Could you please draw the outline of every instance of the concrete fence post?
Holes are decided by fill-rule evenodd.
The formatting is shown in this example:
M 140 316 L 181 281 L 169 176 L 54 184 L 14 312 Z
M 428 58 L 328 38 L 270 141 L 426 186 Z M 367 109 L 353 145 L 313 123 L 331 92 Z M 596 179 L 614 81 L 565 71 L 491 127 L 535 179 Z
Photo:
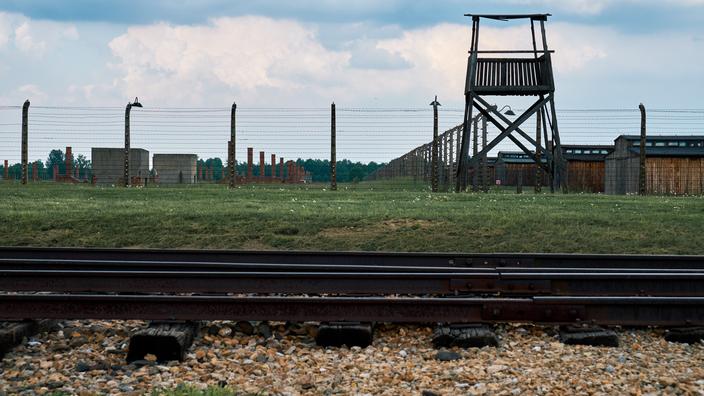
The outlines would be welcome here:
M 8 160 L 4 160 L 3 177 L 4 181 L 9 181 L 9 169 Z
M 476 157 L 478 153 L 478 118 L 473 119 L 473 130 L 472 137 L 473 143 L 472 141 L 473 147 L 472 156 Z M 479 177 L 478 172 L 479 168 L 476 163 L 472 168 L 472 191 L 478 191 L 478 181 Z
M 230 140 L 228 143 L 228 157 L 229 179 L 229 187 L 232 188 L 235 186 L 236 180 L 236 117 L 236 110 L 237 106 L 235 102 L 233 102 L 231 109 L 230 138 Z
M 639 107 L 641 118 L 640 132 L 639 159 L 639 195 L 646 195 L 646 111 L 644 105 L 641 103 Z
M 448 137 L 449 141 L 449 153 L 448 176 L 448 183 L 450 186 L 454 184 L 454 172 L 455 174 L 454 159 L 455 154 L 454 151 L 454 130 L 451 130 Z
M 34 182 L 38 181 L 38 166 L 37 162 L 33 162 L 32 165 L 32 181 Z
M 430 104 L 433 108 L 433 133 L 431 161 L 432 161 L 431 170 L 432 173 L 431 178 L 431 188 L 432 192 L 438 192 L 438 165 L 439 167 L 438 160 L 439 160 L 438 155 L 439 146 L 438 137 L 438 107 L 440 104 L 437 100 L 437 96 L 435 96 L 435 100 Z
M 517 191 L 516 189 L 517 194 L 522 194 L 523 190 L 522 188 L 523 186 L 523 174 L 524 170 L 522 167 L 518 172 L 518 176 L 517 183 L 516 188 L 517 186 Z
M 30 104 L 30 100 L 26 100 L 23 105 L 22 110 L 22 128 L 21 132 L 22 136 L 21 149 L 21 184 L 27 184 L 28 160 L 28 112 Z
M 127 103 L 125 114 L 124 139 L 124 166 L 123 173 L 124 183 L 124 187 L 129 187 L 130 183 L 129 177 L 130 173 L 130 117 L 131 103 Z
M 336 109 L 334 101 L 331 106 L 331 156 L 330 161 L 331 183 L 331 190 L 337 190 L 336 165 Z

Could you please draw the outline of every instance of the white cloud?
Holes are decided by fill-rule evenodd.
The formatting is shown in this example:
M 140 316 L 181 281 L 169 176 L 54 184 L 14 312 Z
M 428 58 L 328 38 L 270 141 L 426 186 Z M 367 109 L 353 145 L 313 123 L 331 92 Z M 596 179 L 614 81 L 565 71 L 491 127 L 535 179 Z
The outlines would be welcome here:
M 293 90 L 313 84 L 332 81 L 349 60 L 349 53 L 326 50 L 315 37 L 315 30 L 292 21 L 249 16 L 245 17 L 216 19 L 206 26 L 177 26 L 162 24 L 131 28 L 124 34 L 111 41 L 109 46 L 119 61 L 114 67 L 122 73 L 121 84 L 126 92 L 145 92 L 155 98 L 179 98 L 187 101 L 195 94 L 204 94 L 214 87 L 226 88 L 253 95 L 257 89 Z
M 27 98 L 38 103 L 46 103 L 48 98 L 48 94 L 46 93 L 36 85 L 32 84 L 25 84 L 27 85 L 20 86 L 17 90 L 18 93 L 25 96 Z
M 24 52 L 33 54 L 39 56 L 43 55 L 46 48 L 46 42 L 41 40 L 37 40 L 32 34 L 30 23 L 26 20 L 16 28 L 14 32 L 15 37 L 14 41 L 17 48 Z
M 627 3 L 632 7 L 645 6 L 662 6 L 664 2 L 671 7 L 696 7 L 704 5 L 704 0 L 668 0 L 666 3 L 661 0 L 563 0 L 503 0 L 503 2 L 516 5 L 541 7 L 545 9 L 579 15 L 598 15 L 612 6 Z
M 5 47 L 10 40 L 12 35 L 13 29 L 13 18 L 9 14 L 0 12 L 0 48 Z
M 389 39 L 363 38 L 351 41 L 334 51 L 321 44 L 314 27 L 292 21 L 250 16 L 217 19 L 206 25 L 190 26 L 159 24 L 131 28 L 124 34 L 111 41 L 110 48 L 117 61 L 113 66 L 118 73 L 115 86 L 125 98 L 137 95 L 164 103 L 187 103 L 194 104 L 228 102 L 234 98 L 251 104 L 316 105 L 322 101 L 335 100 L 361 104 L 374 97 L 383 97 L 387 103 L 401 100 L 415 102 L 435 94 L 445 97 L 462 98 L 470 29 L 466 25 L 441 24 L 428 28 L 403 31 L 398 37 Z M 690 52 L 696 41 L 685 33 L 660 34 L 656 36 L 628 35 L 609 28 L 565 23 L 553 23 L 548 26 L 548 43 L 556 52 L 553 57 L 558 79 L 567 81 L 588 76 L 604 81 L 615 75 L 637 72 L 655 78 L 677 55 Z M 481 27 L 480 46 L 484 49 L 527 49 L 532 47 L 529 26 Z M 652 57 L 652 48 L 660 48 L 664 56 Z M 692 64 L 680 64 L 678 68 L 694 68 Z
M 15 48 L 26 54 L 36 57 L 41 57 L 50 49 L 57 47 L 62 40 L 78 40 L 80 36 L 77 28 L 74 24 L 48 21 L 33 20 L 19 14 L 4 13 L 0 11 L 0 48 L 6 47 L 9 42 L 13 42 Z

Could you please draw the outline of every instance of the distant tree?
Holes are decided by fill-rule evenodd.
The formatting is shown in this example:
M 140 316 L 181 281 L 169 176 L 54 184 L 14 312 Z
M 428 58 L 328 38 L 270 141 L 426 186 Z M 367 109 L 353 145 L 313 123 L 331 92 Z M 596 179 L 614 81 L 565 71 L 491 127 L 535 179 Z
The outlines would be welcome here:
M 218 181 L 225 177 L 224 172 L 225 171 L 223 161 L 219 158 L 209 158 L 205 160 L 201 159 L 197 160 L 197 165 L 198 169 L 203 169 L 207 169 L 212 167 L 213 176 L 213 180 Z M 198 176 L 202 178 L 202 174 Z
M 359 162 L 353 162 L 344 158 L 336 163 L 337 182 L 355 182 L 360 181 L 383 165 L 374 162 L 365 163 Z M 313 182 L 330 182 L 330 164 L 329 160 L 311 159 L 303 160 L 298 158 L 297 164 L 304 167 L 312 176 Z
M 54 177 L 54 165 L 58 165 L 58 170 L 60 175 L 65 173 L 65 156 L 63 151 L 59 149 L 54 149 L 50 151 L 46 164 L 48 178 L 50 179 Z
M 79 177 L 84 178 L 89 178 L 92 174 L 92 165 L 91 161 L 86 158 L 83 154 L 79 154 L 74 160 L 74 168 L 76 165 L 79 169 Z

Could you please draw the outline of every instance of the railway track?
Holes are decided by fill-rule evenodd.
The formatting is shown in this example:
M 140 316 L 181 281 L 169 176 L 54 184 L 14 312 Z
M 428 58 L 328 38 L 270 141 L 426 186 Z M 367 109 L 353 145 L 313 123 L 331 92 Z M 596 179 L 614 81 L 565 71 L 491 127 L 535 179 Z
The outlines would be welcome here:
M 511 296 L 551 295 L 556 296 L 640 296 L 699 297 L 704 289 L 704 271 L 609 271 L 582 269 L 577 272 L 541 269 L 537 271 L 494 269 L 484 269 L 478 271 L 428 272 L 379 272 L 363 270 L 339 272 L 287 271 L 268 271 L 261 268 L 257 271 L 232 269 L 228 270 L 156 270 L 148 266 L 141 269 L 57 269 L 4 269 L 0 264 L 0 290 L 5 292 L 144 293 L 198 293 L 221 294 L 263 293 L 270 294 L 395 295 L 434 295 L 439 296 L 477 294 Z
M 652 325 L 673 326 L 704 325 L 704 257 L 498 254 L 483 255 L 384 253 L 261 252 L 152 250 L 0 248 L 0 319 L 80 319 L 231 320 L 354 321 L 475 323 L 511 322 L 564 323 L 585 322 L 608 325 Z
M 137 261 L 163 262 L 173 264 L 198 262 L 212 264 L 216 263 L 303 264 L 320 264 L 328 266 L 389 266 L 473 268 L 492 267 L 550 268 L 622 268 L 645 269 L 704 269 L 704 256 L 639 255 L 560 254 L 506 253 L 478 254 L 448 253 L 401 253 L 379 252 L 251 251 L 217 250 L 157 249 L 58 248 L 9 247 L 0 247 L 0 259 L 48 260 L 91 261 L 118 261 L 122 262 Z

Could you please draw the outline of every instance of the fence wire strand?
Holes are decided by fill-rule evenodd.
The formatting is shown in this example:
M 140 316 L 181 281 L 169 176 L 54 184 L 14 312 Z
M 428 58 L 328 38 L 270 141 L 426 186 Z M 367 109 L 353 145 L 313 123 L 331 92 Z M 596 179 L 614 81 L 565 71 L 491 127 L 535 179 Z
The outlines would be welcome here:
M 432 139 L 433 121 L 432 108 L 396 107 L 380 108 L 339 106 L 336 115 L 338 182 L 368 181 L 393 188 L 409 185 L 429 186 L 429 160 L 427 150 Z M 130 166 L 138 171 L 137 176 L 147 179 L 163 175 L 161 181 L 184 183 L 220 182 L 227 178 L 228 144 L 230 137 L 230 107 L 156 107 L 152 108 L 132 108 L 130 115 L 130 147 L 141 150 Z M 53 180 L 56 172 L 83 181 L 92 179 L 96 165 L 107 170 L 112 184 L 124 169 L 125 108 L 119 107 L 31 106 L 29 110 L 29 178 Z M 285 177 L 289 172 L 288 165 L 282 166 L 279 159 L 293 160 L 303 173 L 300 177 L 308 182 L 329 183 L 331 108 L 237 107 L 235 151 L 237 176 L 275 179 L 282 169 Z M 639 135 L 640 114 L 637 108 L 557 109 L 561 143 L 566 146 L 589 146 L 612 145 L 620 135 Z M 647 128 L 649 137 L 664 136 L 679 144 L 678 137 L 687 138 L 695 152 L 699 141 L 688 137 L 704 135 L 704 109 L 648 109 Z M 8 169 L 0 162 L 0 177 L 15 180 L 20 178 L 21 146 L 21 106 L 0 106 L 0 160 L 8 160 Z M 439 108 L 441 183 L 448 190 L 454 181 L 461 135 L 456 127 L 462 123 L 463 108 Z M 679 189 L 675 184 L 686 184 L 687 194 L 696 191 L 697 177 L 701 177 L 701 156 L 693 154 L 685 162 L 679 153 L 679 160 L 661 164 L 650 173 L 660 178 L 685 178 L 685 182 L 666 182 L 670 191 Z M 492 187 L 511 185 L 521 178 L 525 186 L 536 184 L 535 163 L 523 165 L 520 176 L 510 175 L 496 167 L 488 178 Z M 511 140 L 506 139 L 489 152 L 487 161 L 521 151 Z M 536 120 L 532 116 L 520 128 L 534 138 Z M 489 122 L 485 139 L 490 142 L 502 132 Z M 653 149 L 667 149 L 669 142 L 653 142 Z M 66 148 L 71 147 L 70 170 L 66 169 Z M 248 148 L 252 150 L 252 166 L 248 168 Z M 479 131 L 477 146 L 480 151 L 483 143 Z M 602 191 L 609 182 L 602 174 Z M 473 156 L 473 140 L 471 134 L 469 155 Z M 99 154 L 100 148 L 113 150 Z M 265 152 L 262 166 L 260 152 Z M 592 172 L 604 174 L 604 169 Z

